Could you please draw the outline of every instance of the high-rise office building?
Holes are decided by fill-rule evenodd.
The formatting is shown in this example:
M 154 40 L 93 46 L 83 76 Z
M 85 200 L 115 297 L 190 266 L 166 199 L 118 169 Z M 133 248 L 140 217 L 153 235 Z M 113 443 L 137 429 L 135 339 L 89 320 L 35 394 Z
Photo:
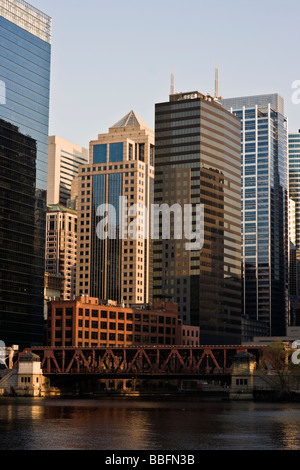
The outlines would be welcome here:
M 200 344 L 239 344 L 241 340 L 241 191 L 240 120 L 223 108 L 216 99 L 197 92 L 171 94 L 168 102 L 156 104 L 155 111 L 155 204 L 159 206 L 166 204 L 170 209 L 176 204 L 180 206 L 184 215 L 187 205 L 192 205 L 192 211 L 178 219 L 178 214 L 170 212 L 170 238 L 163 235 L 164 220 L 160 220 L 160 239 L 154 240 L 153 271 L 154 298 L 172 298 L 179 306 L 180 315 L 184 323 L 200 326 Z M 181 222 L 189 220 L 191 231 L 197 234 L 197 205 L 204 207 L 204 226 L 199 225 L 202 232 L 200 244 L 192 248 L 186 244 L 189 237 L 184 236 L 180 237 L 176 232 Z
M 76 282 L 76 268 L 77 246 L 77 212 L 64 206 L 54 205 L 48 206 L 46 232 L 46 273 L 52 275 L 61 276 L 64 280 L 61 287 L 60 294 L 61 300 L 70 300 L 75 296 Z
M 77 268 L 77 295 L 86 295 L 103 300 L 111 300 L 123 303 L 127 306 L 139 303 L 152 302 L 152 257 L 151 240 L 146 235 L 147 228 L 150 224 L 150 207 L 153 194 L 154 164 L 154 132 L 140 118 L 133 110 L 132 111 L 110 128 L 108 133 L 99 135 L 97 140 L 90 142 L 90 163 L 79 168 L 78 191 L 78 245 Z M 106 235 L 106 218 L 109 226 Z
M 289 263 L 289 326 L 300 326 L 300 249 L 291 242 L 290 241 Z
M 289 239 L 292 244 L 296 246 L 296 204 L 294 200 L 290 198 L 289 199 L 289 205 L 288 203 L 289 211 L 289 223 L 288 221 L 289 227 Z
M 44 317 L 43 313 L 44 289 L 46 206 L 48 141 L 49 99 L 51 45 L 51 18 L 22 0 L 0 0 L 0 82 L 1 86 L 0 101 L 0 217 L 1 221 L 0 234 L 0 339 L 7 344 L 32 345 L 41 345 L 44 339 Z
M 88 163 L 88 150 L 59 137 L 55 136 L 49 136 L 48 172 L 47 205 L 60 205 L 67 206 L 67 202 L 71 197 L 71 190 L 72 180 L 78 176 L 78 169 L 79 165 L 86 164 Z
M 243 276 L 243 312 L 249 319 L 261 322 L 266 326 L 266 334 L 272 336 L 276 335 L 281 336 L 285 334 L 288 318 L 288 252 L 289 248 L 288 217 L 288 169 L 287 146 L 287 121 L 284 115 L 284 106 L 283 99 L 277 94 L 270 94 L 221 100 L 223 106 L 241 119 L 242 192 L 242 254 Z
M 289 179 L 289 227 L 290 249 L 289 287 L 290 301 L 289 324 L 292 326 L 300 326 L 300 175 L 300 131 L 296 133 L 289 133 L 288 138 Z
M 294 201 L 295 207 L 295 237 L 296 239 L 294 243 L 300 249 L 300 175 L 300 132 L 296 133 L 289 133 L 288 139 L 289 171 L 289 197 Z

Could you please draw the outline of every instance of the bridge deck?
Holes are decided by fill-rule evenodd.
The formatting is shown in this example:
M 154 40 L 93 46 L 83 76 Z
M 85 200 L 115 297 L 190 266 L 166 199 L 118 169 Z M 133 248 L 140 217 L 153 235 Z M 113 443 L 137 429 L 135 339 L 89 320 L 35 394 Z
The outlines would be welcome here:
M 201 346 L 197 347 L 185 346 L 140 346 L 138 347 L 117 348 L 103 347 L 96 348 L 66 347 L 39 347 L 25 349 L 20 355 L 31 352 L 39 356 L 44 374 L 96 374 L 104 375 L 111 374 L 123 376 L 130 374 L 138 376 L 151 374 L 156 375 L 226 375 L 231 373 L 234 356 L 242 352 L 248 352 L 256 356 L 258 361 L 264 346 Z

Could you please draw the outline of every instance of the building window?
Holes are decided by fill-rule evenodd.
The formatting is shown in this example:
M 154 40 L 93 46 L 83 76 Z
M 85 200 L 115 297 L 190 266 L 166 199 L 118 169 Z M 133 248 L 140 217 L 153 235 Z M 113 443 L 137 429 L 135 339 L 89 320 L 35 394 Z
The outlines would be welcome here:
M 133 145 L 131 144 L 129 144 L 129 160 L 133 160 Z
M 93 163 L 95 164 L 102 163 L 106 163 L 107 161 L 107 146 L 106 144 L 103 144 L 99 145 L 94 145 L 93 148 Z
M 145 144 L 139 144 L 139 160 L 143 162 L 145 161 Z
M 123 161 L 123 143 L 113 143 L 109 145 L 109 162 L 119 162 Z

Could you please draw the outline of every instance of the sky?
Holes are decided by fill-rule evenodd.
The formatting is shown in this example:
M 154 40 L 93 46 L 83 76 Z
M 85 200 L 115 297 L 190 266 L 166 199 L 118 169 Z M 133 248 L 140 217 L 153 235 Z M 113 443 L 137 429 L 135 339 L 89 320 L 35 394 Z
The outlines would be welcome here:
M 300 88 L 300 26 L 300 0 L 154 0 L 28 0 L 32 5 L 52 17 L 52 55 L 49 135 L 56 135 L 86 148 L 101 133 L 106 133 L 111 126 L 133 109 L 154 130 L 155 103 L 169 101 L 171 74 L 175 75 L 175 92 L 197 91 L 214 94 L 215 88 L 215 67 L 219 69 L 219 92 L 225 98 L 278 92 L 285 99 L 285 114 L 288 118 L 289 132 L 297 132 L 300 127 L 300 104 L 292 98 L 297 91 L 291 87 L 298 79 Z

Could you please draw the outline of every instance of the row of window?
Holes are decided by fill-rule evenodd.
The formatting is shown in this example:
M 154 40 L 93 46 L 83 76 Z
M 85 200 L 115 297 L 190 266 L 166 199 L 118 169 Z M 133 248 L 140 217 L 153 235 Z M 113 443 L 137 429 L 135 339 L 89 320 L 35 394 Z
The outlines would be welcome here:
M 176 318 L 168 316 L 160 316 L 148 314 L 144 314 L 127 312 L 122 312 L 108 311 L 104 310 L 100 311 L 95 309 L 87 309 L 79 308 L 78 312 L 79 316 L 91 316 L 95 318 L 110 319 L 115 320 L 117 319 L 122 321 L 126 319 L 126 320 L 133 321 L 133 319 L 137 322 L 152 323 L 156 323 L 158 318 L 158 323 L 163 324 L 172 325 L 170 324 L 176 325 Z M 56 317 L 61 317 L 63 314 L 63 308 L 56 308 L 55 313 Z M 65 316 L 73 316 L 73 308 L 65 308 Z

